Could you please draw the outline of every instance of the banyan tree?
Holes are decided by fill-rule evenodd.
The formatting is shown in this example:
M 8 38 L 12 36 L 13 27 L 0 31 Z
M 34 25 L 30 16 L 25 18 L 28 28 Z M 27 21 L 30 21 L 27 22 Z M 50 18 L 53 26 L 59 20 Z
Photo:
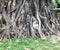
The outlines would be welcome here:
M 17 37 L 18 38 L 22 36 L 24 37 L 24 36 L 39 37 L 43 38 L 47 36 L 54 35 L 58 36 L 59 32 L 58 34 L 58 24 L 57 26 L 58 22 L 54 13 L 52 10 L 51 5 L 51 0 L 0 0 L 0 39 L 8 38 L 13 37 Z

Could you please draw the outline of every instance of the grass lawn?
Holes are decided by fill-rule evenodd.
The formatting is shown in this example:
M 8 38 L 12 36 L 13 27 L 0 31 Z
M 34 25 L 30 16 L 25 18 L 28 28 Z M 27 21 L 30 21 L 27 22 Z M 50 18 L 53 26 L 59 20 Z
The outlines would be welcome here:
M 60 41 L 57 41 L 53 43 L 51 39 L 50 41 L 51 38 L 50 38 L 43 40 L 39 38 L 28 37 L 22 38 L 22 37 L 18 39 L 14 38 L 13 38 L 10 40 L 1 41 L 0 44 L 0 50 L 60 50 Z

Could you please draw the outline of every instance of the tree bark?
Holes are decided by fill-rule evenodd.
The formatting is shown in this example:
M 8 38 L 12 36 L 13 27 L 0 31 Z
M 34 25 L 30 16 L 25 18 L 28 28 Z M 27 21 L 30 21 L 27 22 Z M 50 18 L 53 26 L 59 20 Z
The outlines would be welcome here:
M 48 0 L 7 0 L 3 1 L 0 1 L 1 2 L 3 3 L 0 4 L 1 6 L 0 11 L 1 17 L 0 21 L 1 19 L 2 21 L 0 24 L 3 25 L 4 23 L 5 27 L 4 25 L 5 29 L 2 30 L 4 31 L 2 35 L 5 34 L 9 37 L 6 38 L 10 37 L 9 38 L 11 37 L 10 34 L 13 35 L 15 36 L 13 37 L 19 37 L 24 36 L 22 37 L 27 36 L 32 36 L 44 38 L 47 36 L 52 35 L 52 34 L 57 35 L 58 33 L 57 34 L 58 31 L 57 22 L 56 18 L 51 10 L 51 5 L 50 7 L 51 2 Z M 2 20 L 3 19 L 5 20 Z

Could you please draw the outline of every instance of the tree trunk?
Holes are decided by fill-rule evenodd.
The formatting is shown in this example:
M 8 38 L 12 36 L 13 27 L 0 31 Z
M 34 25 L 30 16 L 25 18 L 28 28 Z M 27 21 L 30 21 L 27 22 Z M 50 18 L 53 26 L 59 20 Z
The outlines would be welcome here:
M 57 22 L 56 18 L 51 10 L 51 8 L 50 3 L 51 5 L 50 0 L 7 0 L 3 1 L 1 0 L 0 3 L 1 1 L 0 6 L 1 4 L 0 11 L 1 16 L 0 14 L 1 17 L 0 19 L 0 23 L 1 27 L 0 25 L 2 32 L 3 30 L 3 34 L 1 31 L 2 36 L 4 33 L 5 36 L 3 37 L 7 36 L 7 38 L 9 38 L 13 36 L 15 37 L 19 37 L 18 38 L 22 36 L 24 37 L 25 36 L 31 36 L 45 38 L 47 36 L 49 36 L 53 34 L 53 35 L 57 35 L 58 33 L 57 34 L 58 31 Z M 6 28 L 2 30 L 3 27 L 5 27 Z M 5 26 L 2 27 L 3 24 Z

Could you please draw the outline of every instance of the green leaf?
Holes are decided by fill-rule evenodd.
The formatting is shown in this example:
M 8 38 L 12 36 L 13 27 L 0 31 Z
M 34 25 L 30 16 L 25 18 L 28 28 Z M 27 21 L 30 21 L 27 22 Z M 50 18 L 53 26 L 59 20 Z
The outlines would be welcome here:
M 56 0 L 57 4 L 60 4 L 60 0 Z

